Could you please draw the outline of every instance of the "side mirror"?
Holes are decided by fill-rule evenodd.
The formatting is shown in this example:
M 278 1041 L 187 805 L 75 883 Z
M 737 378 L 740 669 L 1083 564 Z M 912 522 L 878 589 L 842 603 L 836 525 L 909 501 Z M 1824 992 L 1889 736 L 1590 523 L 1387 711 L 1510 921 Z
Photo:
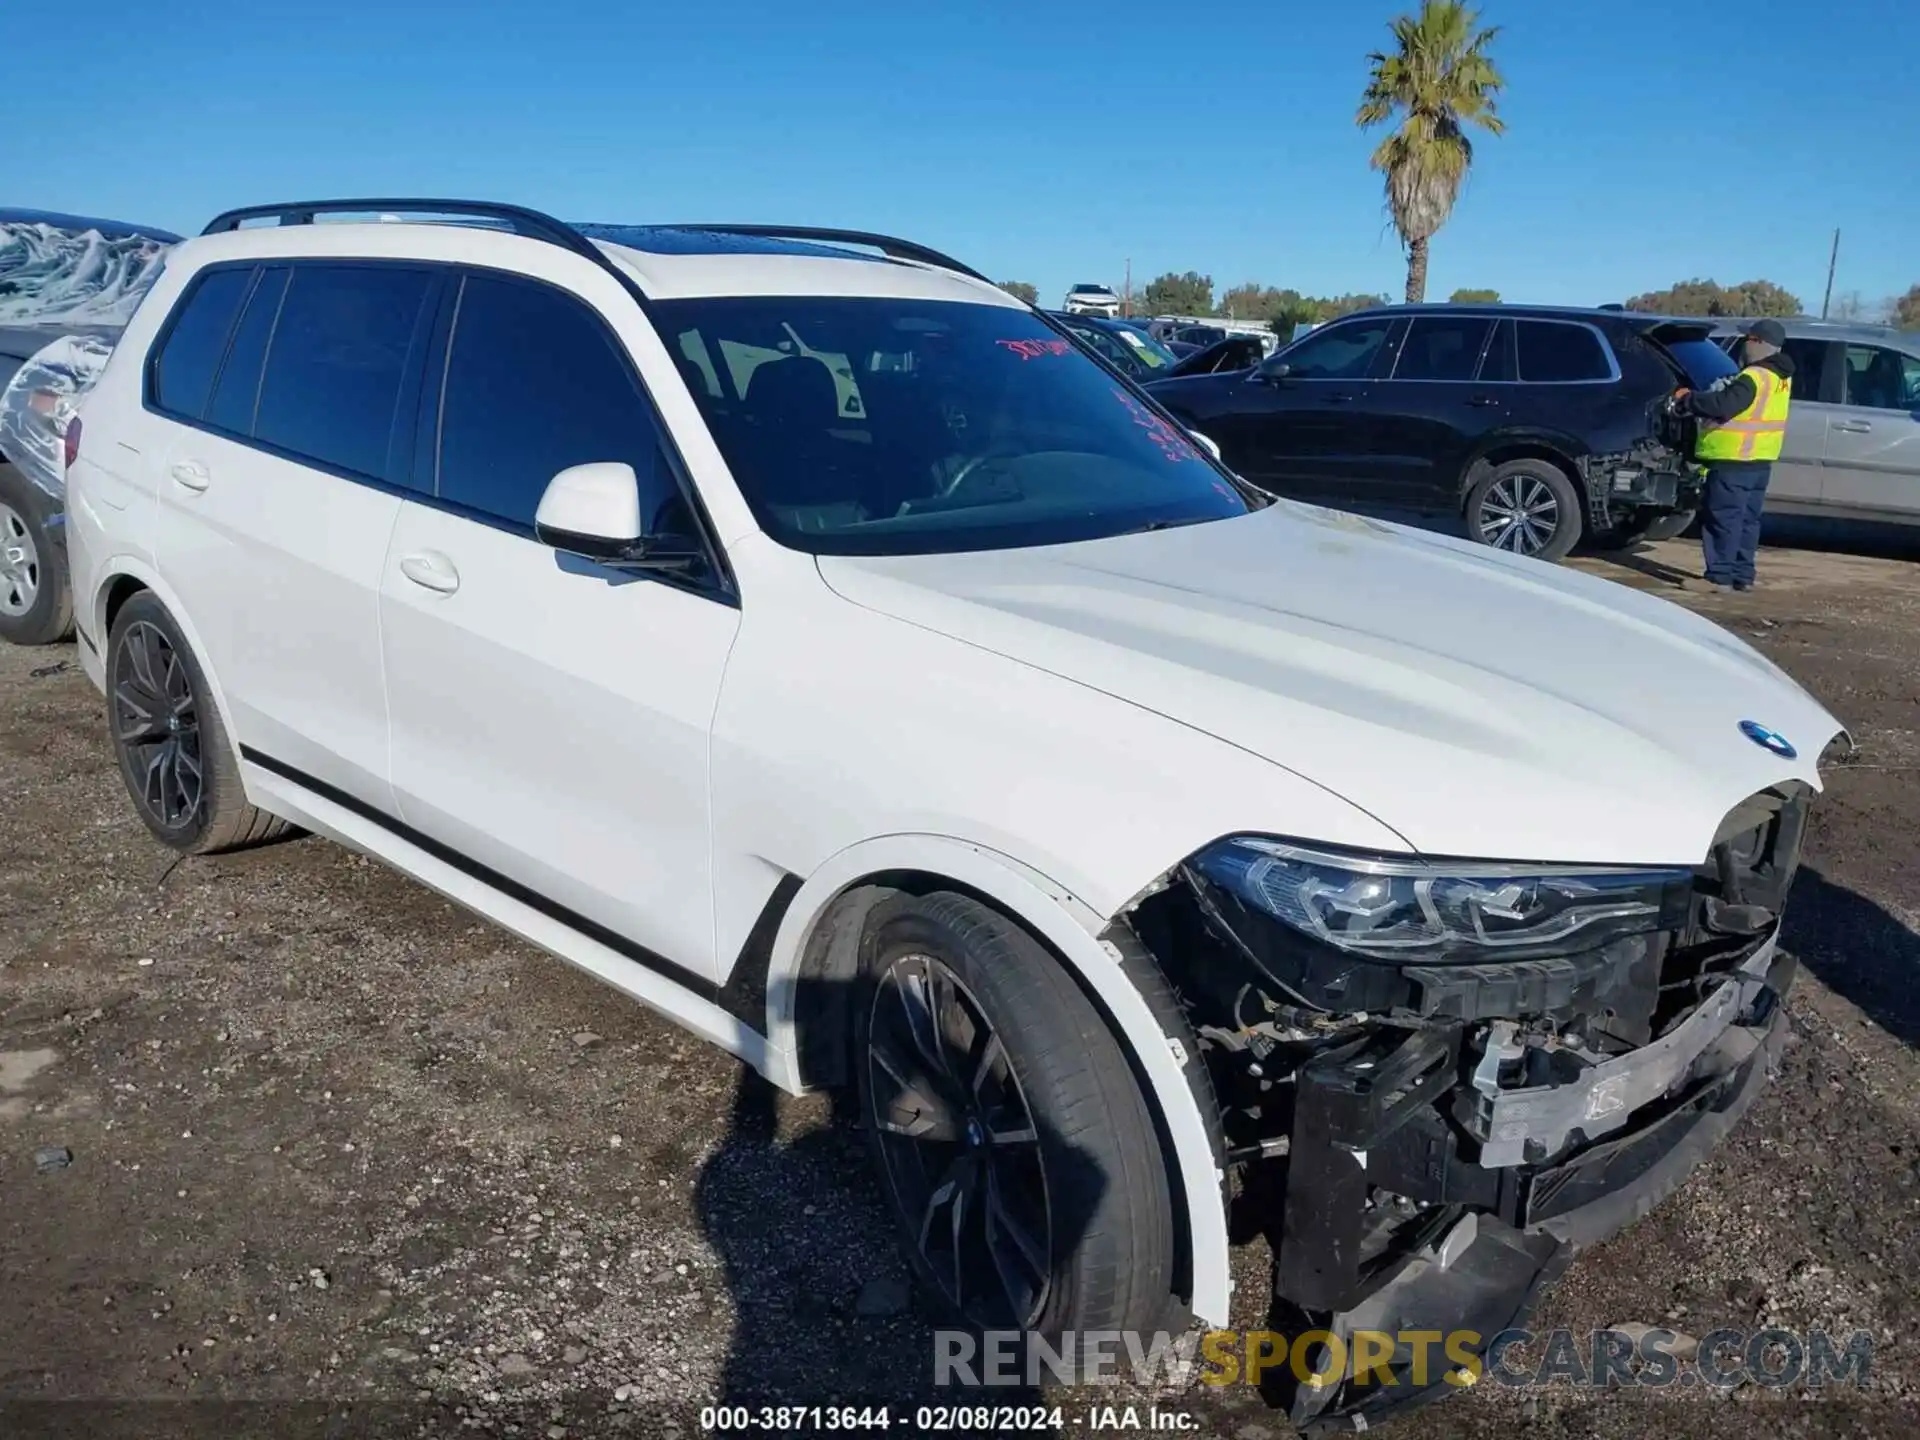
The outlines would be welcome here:
M 648 534 L 642 518 L 639 483 L 632 465 L 622 462 L 592 462 L 563 469 L 549 482 L 535 514 L 535 537 L 548 547 L 604 564 L 626 568 L 683 573 L 696 567 L 704 558 L 703 548 L 689 536 Z
M 1198 446 L 1204 450 L 1217 462 L 1224 463 L 1221 448 L 1213 438 L 1197 430 L 1189 430 L 1188 435 Z
M 1254 368 L 1257 377 L 1270 383 L 1282 383 L 1292 372 L 1290 364 L 1283 361 L 1278 362 L 1268 359 L 1261 362 Z

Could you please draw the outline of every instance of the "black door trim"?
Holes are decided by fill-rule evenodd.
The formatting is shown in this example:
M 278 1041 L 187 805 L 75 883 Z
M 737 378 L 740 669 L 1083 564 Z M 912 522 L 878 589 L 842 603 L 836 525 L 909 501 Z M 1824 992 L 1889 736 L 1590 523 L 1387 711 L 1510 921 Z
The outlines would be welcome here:
M 475 880 L 662 977 L 763 1032 L 766 1025 L 765 982 L 772 935 L 801 882 L 791 874 L 781 879 L 737 960 L 730 981 L 724 987 L 438 841 L 357 796 L 243 743 L 241 758 L 355 814 Z

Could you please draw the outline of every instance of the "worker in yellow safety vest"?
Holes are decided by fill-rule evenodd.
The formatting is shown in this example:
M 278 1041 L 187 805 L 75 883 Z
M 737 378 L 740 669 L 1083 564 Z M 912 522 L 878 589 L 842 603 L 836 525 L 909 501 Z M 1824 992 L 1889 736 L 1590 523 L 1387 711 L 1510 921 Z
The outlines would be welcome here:
M 1701 521 L 1706 580 L 1717 590 L 1748 591 L 1755 582 L 1755 563 L 1764 499 L 1774 462 L 1782 452 L 1790 407 L 1794 362 L 1785 351 L 1785 330 L 1777 320 L 1761 319 L 1748 326 L 1740 346 L 1741 371 L 1704 391 L 1679 390 L 1675 397 L 1675 409 L 1700 421 L 1695 457 L 1708 467 Z

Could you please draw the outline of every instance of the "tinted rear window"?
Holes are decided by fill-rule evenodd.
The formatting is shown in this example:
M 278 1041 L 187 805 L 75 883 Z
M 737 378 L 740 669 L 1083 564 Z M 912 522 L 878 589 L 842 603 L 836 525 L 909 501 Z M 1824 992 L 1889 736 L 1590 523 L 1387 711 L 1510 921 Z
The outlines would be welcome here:
M 1737 372 L 1738 366 L 1720 346 L 1709 338 L 1683 340 L 1663 345 L 1664 350 L 1682 367 L 1691 387 L 1697 389 L 1707 388 L 1720 379 Z
M 438 492 L 443 499 L 529 529 L 547 483 L 562 469 L 589 462 L 624 462 L 632 465 L 640 481 L 643 510 L 652 532 L 691 533 L 692 522 L 670 472 L 657 459 L 658 440 L 649 410 L 606 327 L 577 300 L 539 285 L 471 276 L 465 282 L 456 317 L 442 410 Z
M 263 361 L 289 273 L 284 267 L 265 270 L 254 290 L 233 336 L 225 364 L 221 368 L 206 418 L 209 423 L 241 435 L 251 435 Z
M 399 267 L 303 265 L 295 268 L 282 303 L 260 390 L 254 434 L 259 440 L 328 465 L 376 478 L 391 478 L 390 451 L 398 452 L 397 439 L 411 440 L 411 413 L 401 416 L 398 403 L 412 347 L 425 341 L 428 295 L 435 278 L 427 272 Z M 402 418 L 406 423 L 404 438 L 395 434 Z
M 155 360 L 152 386 L 154 402 L 163 410 L 198 420 L 203 414 L 235 320 L 254 273 L 250 268 L 214 270 L 201 276 L 186 296 Z
M 1472 379 L 1493 322 L 1489 317 L 1457 316 L 1420 317 L 1414 320 L 1402 345 L 1393 378 L 1399 380 L 1463 381 Z
M 1611 367 L 1598 336 L 1587 326 L 1562 322 L 1521 320 L 1516 323 L 1518 347 L 1518 368 L 1520 381 L 1537 383 L 1604 380 L 1610 377 Z
M 1785 349 L 1795 364 L 1793 379 L 1793 394 L 1795 399 L 1827 400 L 1826 379 L 1827 362 L 1837 347 L 1828 342 L 1788 336 Z

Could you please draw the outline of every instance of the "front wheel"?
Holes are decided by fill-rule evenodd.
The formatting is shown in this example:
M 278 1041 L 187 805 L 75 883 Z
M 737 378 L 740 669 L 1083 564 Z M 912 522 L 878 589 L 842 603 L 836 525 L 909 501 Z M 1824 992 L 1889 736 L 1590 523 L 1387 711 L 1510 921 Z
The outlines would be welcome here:
M 1549 561 L 1565 557 L 1579 540 L 1583 526 L 1579 497 L 1569 477 L 1550 461 L 1528 458 L 1510 461 L 1487 470 L 1469 490 L 1464 512 L 1470 537 L 1490 547 Z
M 1091 1001 L 1049 952 L 1007 917 L 966 896 L 938 893 L 885 901 L 872 915 L 863 945 L 855 1060 L 863 1116 L 881 1179 L 921 1289 L 948 1318 L 982 1329 L 1022 1329 L 1056 1337 L 1066 1331 L 1150 1329 L 1165 1317 L 1175 1264 L 1169 1172 L 1145 1097 L 1122 1048 Z

